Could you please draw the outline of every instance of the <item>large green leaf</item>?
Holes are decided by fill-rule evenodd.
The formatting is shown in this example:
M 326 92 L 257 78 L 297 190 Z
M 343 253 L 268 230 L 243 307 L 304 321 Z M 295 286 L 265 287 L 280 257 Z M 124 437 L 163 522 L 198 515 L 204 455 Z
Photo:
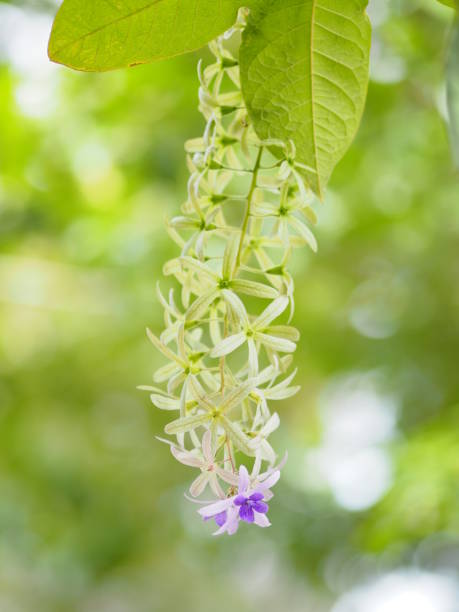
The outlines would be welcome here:
M 49 56 L 54 61 L 83 71 L 103 71 L 154 61 L 198 49 L 233 25 L 239 7 L 245 2 L 237 0 L 64 0 L 54 22 L 49 45 Z
M 312 189 L 321 195 L 334 167 L 348 148 L 357 130 L 363 110 L 367 91 L 371 27 L 365 12 L 367 0 L 268 0 L 252 11 L 243 38 L 240 61 L 243 94 L 257 132 L 264 139 L 273 138 L 296 143 L 297 161 L 309 167 L 304 173 Z
M 450 137 L 455 163 L 459 169 L 459 20 L 456 19 L 455 25 L 452 36 L 447 67 L 447 98 L 449 118 L 449 125 Z

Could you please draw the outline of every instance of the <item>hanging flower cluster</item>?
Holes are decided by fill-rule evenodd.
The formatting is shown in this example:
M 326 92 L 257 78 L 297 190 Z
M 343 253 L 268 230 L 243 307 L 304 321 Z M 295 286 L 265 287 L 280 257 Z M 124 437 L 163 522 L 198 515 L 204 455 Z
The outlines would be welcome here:
M 270 403 L 293 396 L 300 388 L 291 384 L 296 372 L 289 372 L 299 333 L 280 317 L 291 318 L 294 310 L 293 281 L 287 269 L 291 249 L 307 244 L 316 251 L 316 242 L 309 226 L 315 219 L 311 206 L 312 196 L 304 182 L 293 144 L 259 140 L 251 124 L 241 94 L 236 42 L 244 25 L 243 12 L 232 31 L 209 45 L 216 61 L 204 69 L 198 65 L 200 110 L 207 121 L 203 137 L 188 142 L 186 147 L 189 170 L 188 197 L 182 208 L 182 214 L 168 222 L 169 233 L 180 248 L 180 255 L 165 265 L 164 274 L 175 277 L 181 287 L 180 300 L 171 289 L 167 298 L 158 290 L 159 299 L 164 307 L 166 328 L 159 338 L 148 329 L 149 339 L 169 362 L 154 373 L 154 381 L 162 387 L 141 387 L 150 392 L 153 404 L 160 409 L 175 412 L 175 417 L 165 428 L 172 454 L 181 463 L 199 472 L 190 489 L 191 498 L 198 498 L 208 487 L 216 499 L 206 503 L 198 512 L 205 520 L 214 519 L 218 528 L 216 534 L 236 532 L 240 521 L 266 527 L 270 525 L 267 516 L 271 487 L 279 480 L 281 465 L 275 466 L 276 454 L 268 439 L 279 425 L 279 415 L 271 410 Z M 246 466 L 250 460 L 253 464 L 250 474 Z

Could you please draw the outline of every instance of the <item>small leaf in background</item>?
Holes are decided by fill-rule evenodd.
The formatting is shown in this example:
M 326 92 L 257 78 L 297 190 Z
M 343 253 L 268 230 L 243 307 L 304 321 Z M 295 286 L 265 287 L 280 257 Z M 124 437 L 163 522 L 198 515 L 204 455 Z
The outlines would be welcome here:
M 267 0 L 250 15 L 248 25 L 244 33 L 241 51 L 241 74 L 243 94 L 257 132 L 264 139 L 273 138 L 285 141 L 292 140 L 296 147 L 296 160 L 310 168 L 304 172 L 310 186 L 320 197 L 336 163 L 344 154 L 354 137 L 361 119 L 367 91 L 371 29 L 365 10 L 367 0 L 282 0 Z
M 234 24 L 241 1 L 237 0 L 221 0 L 216 4 L 215 0 L 149 0 L 64 0 L 54 22 L 49 45 L 49 55 L 52 60 L 78 70 L 91 71 L 103 71 L 145 63 L 185 53 L 201 47 Z
M 459 20 L 456 19 L 455 25 L 452 36 L 451 43 L 447 65 L 447 100 L 449 119 L 449 130 L 451 143 L 455 164 L 459 169 Z

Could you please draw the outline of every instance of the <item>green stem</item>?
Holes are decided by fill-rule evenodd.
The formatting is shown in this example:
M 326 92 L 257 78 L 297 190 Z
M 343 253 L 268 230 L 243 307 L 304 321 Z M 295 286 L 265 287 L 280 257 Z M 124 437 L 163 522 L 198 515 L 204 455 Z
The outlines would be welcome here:
M 241 234 L 237 256 L 235 274 L 239 268 L 241 263 L 241 259 L 244 242 L 248 227 L 251 211 L 251 207 L 254 193 L 257 186 L 257 179 L 260 168 L 263 151 L 263 147 L 260 147 L 257 156 L 253 170 L 253 175 L 251 184 L 247 199 L 246 209 L 241 230 Z

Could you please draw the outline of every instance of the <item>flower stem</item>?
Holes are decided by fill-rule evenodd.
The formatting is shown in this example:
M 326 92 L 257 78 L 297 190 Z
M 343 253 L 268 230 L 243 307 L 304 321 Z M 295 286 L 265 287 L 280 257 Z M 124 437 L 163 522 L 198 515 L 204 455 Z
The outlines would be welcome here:
M 234 461 L 231 448 L 231 444 L 229 439 L 227 436 L 226 440 L 227 448 L 232 468 L 233 473 L 236 473 L 236 470 Z
M 242 251 L 250 217 L 253 195 L 257 186 L 258 173 L 260 169 L 261 161 L 263 153 L 263 147 L 259 147 L 257 156 L 253 170 L 253 175 L 251 184 L 247 199 L 246 209 L 241 230 L 241 234 L 237 256 L 235 275 L 240 266 L 241 262 Z
M 223 396 L 225 385 L 225 356 L 223 356 L 220 360 L 220 372 L 221 386 L 220 391 Z M 226 338 L 228 334 L 228 318 L 227 314 L 225 314 L 224 321 L 224 338 Z
M 236 261 L 236 265 L 234 273 L 234 277 L 236 275 L 241 263 L 241 258 L 245 237 L 246 236 L 251 212 L 251 206 L 254 192 L 257 186 L 258 173 L 260 169 L 261 162 L 263 151 L 263 147 L 260 147 L 258 151 L 254 167 L 252 171 L 253 173 L 251 184 L 247 198 L 247 203 L 241 230 L 241 234 Z M 221 357 L 220 362 L 221 386 L 220 390 L 223 395 L 225 383 L 224 373 L 225 363 L 225 357 Z M 224 337 L 227 338 L 228 328 L 228 320 L 227 315 L 225 315 L 224 324 Z

